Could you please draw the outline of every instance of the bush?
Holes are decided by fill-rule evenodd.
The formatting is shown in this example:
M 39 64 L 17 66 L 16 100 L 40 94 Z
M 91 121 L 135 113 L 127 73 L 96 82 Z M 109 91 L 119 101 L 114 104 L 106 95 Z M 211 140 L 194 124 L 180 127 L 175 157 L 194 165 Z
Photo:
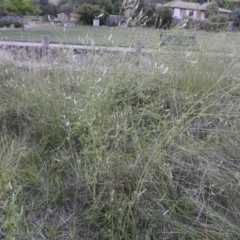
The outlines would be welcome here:
M 187 17 L 186 21 L 186 25 L 185 28 L 188 29 L 198 29 L 198 30 L 202 29 L 202 22 L 203 21 L 194 19 L 191 17 Z
M 232 12 L 231 16 L 231 20 L 232 20 L 234 25 L 238 27 L 239 27 L 240 23 L 240 9 L 236 9 Z
M 144 8 L 140 10 L 142 11 L 135 11 L 132 15 L 130 19 L 128 19 L 128 23 L 126 24 L 130 27 L 139 26 L 150 26 L 154 25 L 154 19 L 152 22 L 152 18 L 154 14 L 154 10 L 151 8 Z
M 50 15 L 55 16 L 57 13 L 57 7 L 53 4 L 49 3 L 45 5 L 40 5 L 40 9 L 41 11 L 40 15 L 42 16 L 46 15 Z
M 68 18 L 69 21 L 70 17 L 70 12 L 71 14 L 74 8 L 75 7 L 71 4 L 67 3 L 65 4 L 63 4 L 60 8 L 60 12 L 62 12 L 66 14 L 67 14 Z
M 121 1 L 122 0 L 118 0 L 114 2 L 112 10 L 112 14 L 121 14 L 123 9 L 122 10 L 122 5 L 123 5 Z
M 205 11 L 206 18 L 220 14 L 219 13 L 218 4 L 216 2 L 213 2 L 209 3 L 206 7 L 206 13 Z
M 43 20 L 37 19 L 33 19 L 30 21 L 35 22 L 41 22 Z
M 104 9 L 107 13 L 111 13 L 113 9 L 113 5 L 111 1 L 112 0 L 101 0 L 101 4 Z
M 100 19 L 100 23 L 103 24 L 105 23 L 108 16 L 108 14 L 104 11 L 103 13 L 99 5 L 87 4 L 86 3 L 82 5 L 75 10 L 75 13 L 80 15 L 81 16 L 80 21 L 81 21 L 85 24 L 92 25 L 93 23 L 93 19 L 94 19 L 102 13 L 104 14 Z
M 173 13 L 171 9 L 167 7 L 161 7 L 163 6 L 159 7 L 156 11 L 155 19 L 154 19 L 156 29 L 157 28 L 170 28 L 171 25 L 173 20 L 173 16 L 172 18 Z
M 223 31 L 227 28 L 228 24 L 228 18 L 224 16 L 218 15 L 214 15 L 216 16 L 211 16 L 204 24 L 204 30 L 209 31 L 215 31 L 213 32 Z
M 51 23 L 54 19 L 54 16 L 48 15 L 44 16 L 42 18 L 43 23 L 44 22 L 50 22 L 51 20 Z
M 0 20 L 0 27 L 10 27 L 13 23 L 15 27 L 16 28 L 21 28 L 22 26 L 22 24 L 20 22 L 14 21 Z
M 109 25 L 112 27 L 115 27 L 119 25 L 115 22 L 113 22 Z
M 62 22 L 58 20 L 54 20 L 53 23 L 58 24 L 62 24 Z
M 150 26 L 148 27 L 154 26 L 155 22 L 154 13 L 155 15 L 155 10 L 153 8 L 149 7 L 145 7 L 144 9 L 143 7 L 142 13 L 143 11 L 141 22 L 144 25 Z

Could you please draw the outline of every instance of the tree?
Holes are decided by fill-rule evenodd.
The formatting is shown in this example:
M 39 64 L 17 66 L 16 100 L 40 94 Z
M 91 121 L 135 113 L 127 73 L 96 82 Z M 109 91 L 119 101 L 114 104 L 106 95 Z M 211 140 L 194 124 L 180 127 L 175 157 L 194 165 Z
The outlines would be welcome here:
M 108 15 L 108 13 L 107 13 L 101 9 L 99 5 L 87 4 L 86 3 L 82 5 L 75 9 L 75 13 L 79 14 L 81 16 L 80 20 L 84 23 L 86 24 L 90 24 L 90 26 L 93 22 L 93 18 L 94 19 L 101 14 L 102 14 L 102 17 L 100 19 L 101 23 L 104 23 Z
M 234 25 L 238 27 L 239 27 L 240 23 L 240 9 L 236 9 L 232 12 L 231 17 L 232 20 Z
M 219 13 L 219 10 L 217 2 L 214 1 L 210 3 L 206 6 L 205 14 L 206 18 L 216 15 L 220 14 Z
M 0 0 L 0 15 L 1 15 L 5 13 L 3 4 L 3 0 Z
M 50 4 L 48 0 L 39 0 L 38 4 L 40 12 L 40 15 L 45 16 L 47 15 L 54 16 L 57 14 L 57 9 L 56 5 L 55 5 L 51 3 Z
M 22 22 L 22 28 L 24 31 L 23 16 L 23 15 L 31 13 L 38 13 L 39 11 L 39 9 L 33 4 L 32 0 L 2 0 L 3 6 L 3 10 L 8 13 L 19 13 L 21 14 Z
M 113 5 L 111 0 L 101 0 L 101 5 L 107 13 L 112 13 Z
M 123 9 L 123 4 L 122 0 L 118 0 L 114 2 L 113 5 L 112 13 L 115 14 L 121 14 L 121 13 Z
M 70 16 L 70 13 L 72 13 L 74 8 L 74 6 L 69 3 L 65 3 L 67 4 L 63 4 L 60 8 L 60 12 L 62 12 L 66 14 L 67 14 L 69 20 Z
M 158 8 L 157 8 L 156 12 L 155 21 L 155 27 L 158 28 L 170 28 L 173 18 L 173 13 L 171 9 L 167 7 L 162 6 Z

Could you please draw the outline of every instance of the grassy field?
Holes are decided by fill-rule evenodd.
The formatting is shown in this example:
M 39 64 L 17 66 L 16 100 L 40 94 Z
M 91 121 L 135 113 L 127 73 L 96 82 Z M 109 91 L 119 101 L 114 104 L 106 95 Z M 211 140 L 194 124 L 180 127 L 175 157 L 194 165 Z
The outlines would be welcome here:
M 155 48 L 159 46 L 160 40 L 160 30 L 148 28 L 123 28 L 117 27 L 113 28 L 104 26 L 100 27 L 86 26 L 64 27 L 54 27 L 36 28 L 26 29 L 23 33 L 21 29 L 9 30 L 0 30 L 0 41 L 17 41 L 40 42 L 41 35 L 49 35 L 51 43 L 71 44 L 105 46 L 115 46 L 134 47 L 137 40 L 141 40 L 147 48 Z M 196 35 L 197 39 L 197 43 L 195 47 L 196 50 L 202 49 L 212 51 L 231 52 L 239 50 L 240 42 L 240 38 L 238 33 L 208 33 L 201 31 L 187 31 L 174 29 L 172 34 L 181 34 Z M 169 34 L 168 30 L 166 34 Z
M 210 45 L 203 45 L 197 55 L 194 49 L 186 48 L 180 55 L 170 49 L 164 54 L 151 54 L 152 64 L 143 64 L 137 56 L 88 54 L 85 63 L 68 62 L 63 64 L 53 59 L 36 63 L 29 61 L 29 67 L 21 68 L 8 59 L 0 58 L 0 227 L 0 238 L 26 240 L 39 239 L 43 240 L 110 239 L 138 240 L 155 239 L 209 239 L 213 240 L 240 239 L 240 131 L 240 83 L 239 58 L 205 53 L 222 47 L 220 38 Z
M 159 42 L 159 32 L 150 29 L 144 30 L 137 28 L 115 28 L 105 27 L 77 26 L 75 27 L 56 27 L 48 28 L 26 29 L 23 33 L 21 29 L 11 30 L 0 30 L 0 40 L 15 41 L 19 41 L 40 42 L 41 35 L 49 35 L 51 43 L 75 44 L 88 45 L 117 46 L 134 46 L 135 42 L 139 37 L 143 39 L 148 39 L 146 44 L 152 46 Z

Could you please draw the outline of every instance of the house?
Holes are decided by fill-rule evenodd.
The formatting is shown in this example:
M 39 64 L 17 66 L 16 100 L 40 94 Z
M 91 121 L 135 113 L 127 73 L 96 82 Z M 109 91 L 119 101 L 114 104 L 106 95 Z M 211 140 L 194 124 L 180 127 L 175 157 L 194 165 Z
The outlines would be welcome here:
M 65 13 L 61 13 L 57 14 L 58 19 L 61 20 L 75 20 L 74 15 L 74 13 L 70 13 L 69 15 Z
M 207 3 L 202 4 L 190 2 L 185 2 L 181 0 L 176 0 L 162 5 L 170 8 L 173 10 L 173 17 L 180 19 L 187 16 L 191 16 L 194 18 L 192 19 L 200 20 L 202 21 L 206 19 L 205 13 L 206 7 L 209 4 Z M 232 12 L 226 9 L 220 8 L 219 8 L 219 14 L 227 16 Z

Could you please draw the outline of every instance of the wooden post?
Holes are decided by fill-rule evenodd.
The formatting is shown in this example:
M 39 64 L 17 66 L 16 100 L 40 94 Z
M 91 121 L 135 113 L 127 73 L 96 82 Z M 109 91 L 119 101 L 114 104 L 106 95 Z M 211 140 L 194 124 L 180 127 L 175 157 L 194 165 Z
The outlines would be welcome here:
M 42 47 L 46 47 L 44 48 L 49 47 L 49 36 L 47 35 L 41 35 L 41 43 Z
M 141 40 L 137 40 L 135 43 L 135 53 L 137 58 L 137 62 L 136 60 L 135 65 L 137 65 L 137 67 L 140 63 L 140 59 L 143 48 L 143 44 Z
M 143 48 L 143 44 L 141 40 L 137 40 L 135 44 L 135 52 L 137 53 L 141 53 Z

